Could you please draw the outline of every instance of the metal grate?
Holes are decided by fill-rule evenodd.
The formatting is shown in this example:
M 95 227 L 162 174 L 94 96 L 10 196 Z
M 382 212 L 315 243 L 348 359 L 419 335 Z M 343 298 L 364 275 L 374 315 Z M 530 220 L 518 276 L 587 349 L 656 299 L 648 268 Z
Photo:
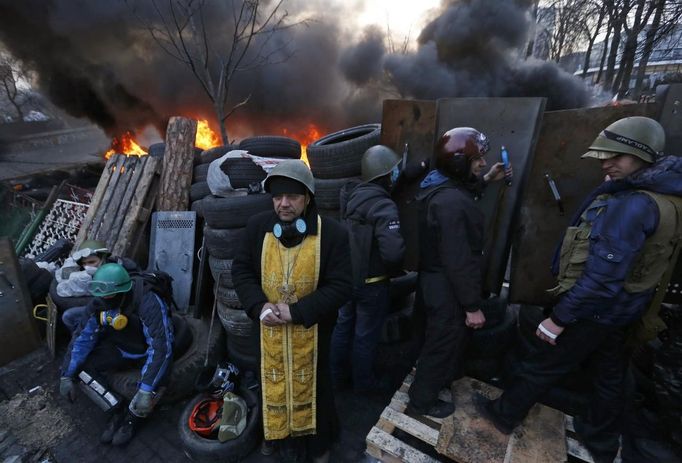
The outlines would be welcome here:
M 52 208 L 41 224 L 40 228 L 31 243 L 27 248 L 24 254 L 25 257 L 32 258 L 40 254 L 46 250 L 59 239 L 64 238 L 74 242 L 83 221 L 88 211 L 89 205 L 87 204 L 59 199 L 55 201 Z
M 162 220 L 157 220 L 157 229 L 190 229 L 195 227 L 195 220 L 170 219 L 164 219 Z

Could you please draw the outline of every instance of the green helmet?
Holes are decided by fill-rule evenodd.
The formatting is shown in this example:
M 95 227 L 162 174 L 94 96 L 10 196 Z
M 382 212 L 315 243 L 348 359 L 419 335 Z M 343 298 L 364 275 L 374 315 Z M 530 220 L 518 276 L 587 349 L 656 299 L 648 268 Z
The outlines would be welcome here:
M 589 151 L 581 157 L 585 158 L 608 159 L 623 154 L 633 155 L 648 163 L 652 163 L 661 155 L 665 145 L 665 133 L 663 127 L 656 121 L 648 117 L 635 116 L 621 119 L 611 124 L 599 134 L 589 148 Z
M 111 254 L 104 242 L 97 240 L 85 240 L 79 247 L 77 251 L 73 253 L 72 257 L 75 262 L 80 265 L 80 261 L 84 258 L 95 254 L 103 258 L 105 258 Z
M 124 293 L 129 291 L 132 287 L 133 283 L 129 274 L 125 268 L 121 265 L 116 263 L 108 263 L 101 266 L 95 273 L 92 280 L 89 284 L 89 290 L 90 294 L 97 297 L 101 297 L 113 295 L 117 293 Z
M 314 180 L 312 173 L 306 164 L 300 160 L 285 160 L 280 162 L 274 167 L 272 169 L 264 181 L 264 187 L 266 192 L 270 192 L 269 183 L 270 180 L 275 177 L 283 177 L 295 180 L 303 184 L 310 193 L 310 194 L 314 196 L 315 189 Z
M 361 161 L 361 178 L 363 182 L 369 182 L 383 176 L 388 174 L 400 163 L 401 159 L 393 150 L 386 146 L 382 145 L 376 145 L 369 148 L 363 155 Z

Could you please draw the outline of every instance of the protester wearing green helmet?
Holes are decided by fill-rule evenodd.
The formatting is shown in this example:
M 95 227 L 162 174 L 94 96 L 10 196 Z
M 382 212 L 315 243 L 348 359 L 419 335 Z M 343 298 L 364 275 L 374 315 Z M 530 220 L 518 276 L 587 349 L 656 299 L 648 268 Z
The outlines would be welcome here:
M 89 290 L 94 299 L 84 308 L 87 318 L 80 331 L 74 335 L 65 356 L 59 390 L 61 395 L 73 401 L 75 397 L 74 379 L 84 373 L 106 387 L 108 374 L 115 370 L 139 367 L 142 360 L 139 389 L 126 409 L 122 406 L 122 400 L 110 391 L 105 395 L 112 409 L 109 421 L 101 437 L 101 442 L 122 445 L 130 441 L 141 419 L 149 416 L 165 385 L 172 365 L 174 334 L 169 305 L 170 301 L 162 295 L 144 285 L 141 279 L 134 280 L 122 264 L 106 263 L 96 271 L 89 285 Z M 139 284 L 138 291 L 132 290 Z
M 51 293 L 59 308 L 64 310 L 62 321 L 72 334 L 77 331 L 87 318 L 85 311 L 85 302 L 76 306 L 67 305 L 66 307 L 60 306 L 61 298 L 81 298 L 90 296 L 89 285 L 95 272 L 105 263 L 114 262 L 121 264 L 129 271 L 137 270 L 137 265 L 130 259 L 113 257 L 103 241 L 96 240 L 85 240 L 73 254 L 67 259 L 62 267 L 55 272 L 56 286 L 51 289 Z
M 624 397 L 627 363 L 625 343 L 628 332 L 646 312 L 662 277 L 671 265 L 682 233 L 682 158 L 663 155 L 665 132 L 657 121 L 644 117 L 629 117 L 615 122 L 604 129 L 596 138 L 583 158 L 599 160 L 606 181 L 593 191 L 574 216 L 555 255 L 553 268 L 558 284 L 552 291 L 557 298 L 550 316 L 538 325 L 536 335 L 547 343 L 526 358 L 508 381 L 504 394 L 492 402 L 480 396 L 475 398 L 476 409 L 503 433 L 510 433 L 549 388 L 583 362 L 590 361 L 595 377 L 593 392 L 586 415 L 575 417 L 574 425 L 577 435 L 590 451 L 595 462 L 612 462 L 618 452 L 624 423 L 623 412 L 628 408 Z M 625 461 L 651 461 L 647 458 L 622 455 Z M 679 412 L 673 421 L 679 423 Z
M 331 344 L 331 363 L 333 380 L 338 389 L 351 382 L 355 392 L 361 394 L 380 392 L 388 386 L 378 379 L 373 370 L 376 350 L 381 337 L 381 332 L 390 304 L 389 286 L 390 278 L 400 272 L 405 251 L 405 243 L 401 233 L 398 207 L 391 197 L 391 192 L 399 177 L 400 157 L 388 146 L 376 145 L 366 150 L 361 159 L 361 183 L 347 183 L 341 190 L 341 216 L 348 226 L 354 287 L 351 300 L 340 309 Z

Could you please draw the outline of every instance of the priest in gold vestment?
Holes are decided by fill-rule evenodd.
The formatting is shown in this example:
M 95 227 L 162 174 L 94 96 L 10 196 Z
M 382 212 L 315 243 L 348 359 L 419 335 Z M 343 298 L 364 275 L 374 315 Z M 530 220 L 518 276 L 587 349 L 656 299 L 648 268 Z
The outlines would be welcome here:
M 263 428 L 266 444 L 263 448 L 276 444 L 282 462 L 329 462 L 329 450 L 338 433 L 329 364 L 330 340 L 339 307 L 349 299 L 352 289 L 348 237 L 345 228 L 335 220 L 319 216 L 314 201 L 314 179 L 308 167 L 300 160 L 286 160 L 274 167 L 265 181 L 265 189 L 273 198 L 273 210 L 255 215 L 247 223 L 246 238 L 233 262 L 232 275 L 240 301 L 250 317 L 259 324 L 260 346 L 260 370 Z

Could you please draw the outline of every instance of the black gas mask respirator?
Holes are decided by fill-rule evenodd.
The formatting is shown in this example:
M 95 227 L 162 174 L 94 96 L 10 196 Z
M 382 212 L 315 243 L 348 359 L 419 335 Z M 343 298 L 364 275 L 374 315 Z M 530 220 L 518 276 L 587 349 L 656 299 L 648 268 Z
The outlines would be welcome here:
M 286 248 L 295 246 L 301 243 L 307 231 L 307 226 L 305 220 L 301 218 L 298 218 L 291 222 L 286 222 L 278 221 L 273 227 L 273 234 Z

